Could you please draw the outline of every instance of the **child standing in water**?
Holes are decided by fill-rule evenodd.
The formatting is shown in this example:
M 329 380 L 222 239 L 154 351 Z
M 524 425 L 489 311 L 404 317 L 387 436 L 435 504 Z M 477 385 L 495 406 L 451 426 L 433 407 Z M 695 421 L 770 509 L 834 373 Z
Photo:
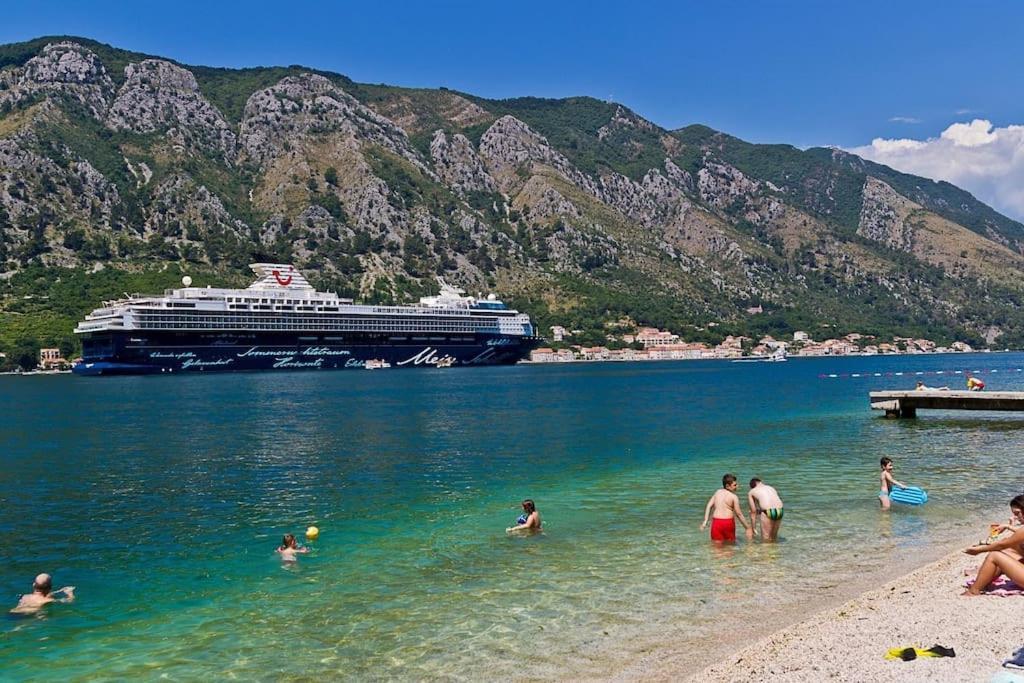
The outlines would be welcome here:
M 886 510 L 890 509 L 891 503 L 889 495 L 893 485 L 899 488 L 903 489 L 908 487 L 893 478 L 893 461 L 887 457 L 882 457 L 880 460 L 881 473 L 880 474 L 880 488 L 878 493 L 878 497 L 881 505 L 881 509 Z
M 735 493 L 738 487 L 737 479 L 734 475 L 726 473 L 722 479 L 722 488 L 715 492 L 706 504 L 704 520 L 701 526 L 701 531 L 707 527 L 709 516 L 712 516 L 710 535 L 711 540 L 717 543 L 730 542 L 736 542 L 735 522 L 738 518 L 745 528 L 747 539 L 753 538 L 753 529 L 747 522 L 741 509 L 739 500 Z
M 310 551 L 305 547 L 299 547 L 293 534 L 286 534 L 283 537 L 281 546 L 275 551 L 281 555 L 282 562 L 297 562 L 296 553 L 307 553 Z

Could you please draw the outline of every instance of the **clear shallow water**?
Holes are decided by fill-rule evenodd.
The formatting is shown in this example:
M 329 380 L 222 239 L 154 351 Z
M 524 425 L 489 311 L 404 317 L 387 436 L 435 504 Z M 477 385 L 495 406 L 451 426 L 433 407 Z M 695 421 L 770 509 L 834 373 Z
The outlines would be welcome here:
M 863 575 L 924 557 L 944 543 L 984 532 L 978 522 L 1020 490 L 1019 454 L 1024 438 L 1024 415 L 922 413 L 917 421 L 885 421 L 867 409 L 867 390 L 911 387 L 916 377 L 885 372 L 996 368 L 984 377 L 990 389 L 1024 389 L 1024 354 L 793 360 L 779 365 L 708 362 L 608 364 L 362 373 L 354 372 L 122 378 L 0 377 L 0 531 L 8 541 L 0 566 L 0 601 L 12 605 L 41 570 L 79 588 L 76 604 L 51 608 L 44 618 L 6 618 L 0 626 L 0 676 L 6 679 L 135 677 L 281 679 L 321 676 L 352 678 L 546 678 L 605 675 L 660 646 L 701 648 L 724 612 L 739 624 L 751 604 L 784 608 L 836 590 Z M 699 529 L 704 504 L 725 471 L 762 478 L 778 487 L 787 505 L 782 544 L 713 549 Z M 879 456 L 895 458 L 898 479 L 927 487 L 931 503 L 881 516 L 875 496 Z M 312 553 L 286 568 L 272 554 L 283 532 L 300 533 L 311 523 L 322 529 Z M 538 538 L 509 538 L 503 533 L 526 495 L 538 501 L 547 532 Z M 877 372 L 881 378 L 819 378 L 819 374 Z M 961 386 L 963 377 L 924 377 L 929 384 Z

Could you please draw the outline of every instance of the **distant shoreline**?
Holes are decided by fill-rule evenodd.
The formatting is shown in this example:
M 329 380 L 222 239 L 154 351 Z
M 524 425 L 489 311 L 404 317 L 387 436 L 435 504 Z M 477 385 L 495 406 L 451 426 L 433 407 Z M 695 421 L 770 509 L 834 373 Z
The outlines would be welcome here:
M 582 363 L 626 363 L 635 362 L 640 363 L 690 361 L 744 361 L 773 363 L 781 361 L 769 361 L 768 357 L 748 356 L 736 357 L 722 356 L 695 358 L 691 357 L 669 358 L 595 358 L 591 359 L 577 358 L 562 360 L 543 360 L 539 361 L 526 359 L 520 361 L 518 365 L 552 365 Z M 802 359 L 823 358 L 837 359 L 842 358 L 851 358 L 945 356 L 964 356 L 980 354 L 993 354 L 1020 353 L 1024 350 L 1010 349 L 1001 350 L 987 350 L 899 353 L 866 353 L 790 355 L 785 357 L 785 362 Z

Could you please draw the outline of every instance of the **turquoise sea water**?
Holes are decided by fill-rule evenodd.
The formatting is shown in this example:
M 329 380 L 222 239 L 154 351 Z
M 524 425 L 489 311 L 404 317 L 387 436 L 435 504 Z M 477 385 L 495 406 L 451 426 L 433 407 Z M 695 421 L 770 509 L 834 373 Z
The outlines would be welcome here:
M 6 616 L 0 628 L 0 678 L 11 679 L 226 678 L 279 680 L 306 677 L 454 679 L 601 677 L 662 648 L 695 652 L 751 606 L 786 609 L 869 574 L 925 557 L 944 543 L 984 532 L 978 524 L 1023 486 L 1018 473 L 1024 415 L 922 413 L 916 421 L 886 421 L 868 409 L 867 390 L 912 387 L 918 372 L 984 369 L 989 389 L 1024 389 L 1024 353 L 796 360 L 785 363 L 671 362 L 407 371 L 257 374 L 122 378 L 0 377 L 0 528 L 6 541 L 0 564 L 0 602 L 13 606 L 39 571 L 54 573 L 56 585 L 77 585 L 78 601 L 32 618 Z M 781 544 L 714 549 L 699 529 L 705 502 L 727 470 L 746 480 L 756 475 L 778 487 L 787 505 Z M 875 494 L 880 455 L 896 459 L 896 478 L 928 488 L 930 504 L 881 516 Z M 295 567 L 283 566 L 273 552 L 284 532 L 300 534 L 310 523 L 321 527 L 321 537 Z M 545 516 L 543 536 L 511 539 L 504 533 L 529 495 Z M 927 384 L 960 387 L 964 377 L 925 375 Z M 880 373 L 879 377 L 820 378 L 820 374 Z

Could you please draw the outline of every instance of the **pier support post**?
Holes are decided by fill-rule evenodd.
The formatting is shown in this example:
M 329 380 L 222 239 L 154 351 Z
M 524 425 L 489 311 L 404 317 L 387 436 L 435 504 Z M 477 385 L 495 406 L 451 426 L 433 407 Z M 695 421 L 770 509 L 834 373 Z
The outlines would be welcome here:
M 903 407 L 899 401 L 894 401 L 885 407 L 885 417 L 894 419 L 907 418 L 916 418 L 916 408 L 912 407 Z

